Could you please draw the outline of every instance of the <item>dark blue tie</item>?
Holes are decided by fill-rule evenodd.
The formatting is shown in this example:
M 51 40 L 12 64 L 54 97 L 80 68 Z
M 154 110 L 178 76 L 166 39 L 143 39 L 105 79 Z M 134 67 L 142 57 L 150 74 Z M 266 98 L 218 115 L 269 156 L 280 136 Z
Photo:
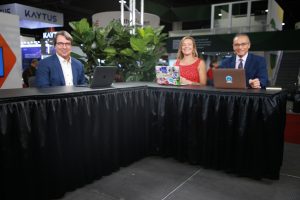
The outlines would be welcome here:
M 239 59 L 240 63 L 238 65 L 238 69 L 243 69 L 243 61 L 242 63 L 243 59 Z

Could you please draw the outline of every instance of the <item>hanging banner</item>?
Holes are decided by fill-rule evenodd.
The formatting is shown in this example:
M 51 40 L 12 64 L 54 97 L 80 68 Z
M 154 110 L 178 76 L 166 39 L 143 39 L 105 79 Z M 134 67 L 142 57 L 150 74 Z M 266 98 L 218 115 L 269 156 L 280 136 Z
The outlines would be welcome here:
M 10 4 L 0 5 L 0 12 L 1 12 L 18 15 L 20 19 L 20 27 L 24 28 L 35 29 L 39 28 L 58 27 L 63 27 L 64 23 L 64 18 L 62 13 L 55 12 L 43 9 L 36 8 L 20 4 L 14 3 Z

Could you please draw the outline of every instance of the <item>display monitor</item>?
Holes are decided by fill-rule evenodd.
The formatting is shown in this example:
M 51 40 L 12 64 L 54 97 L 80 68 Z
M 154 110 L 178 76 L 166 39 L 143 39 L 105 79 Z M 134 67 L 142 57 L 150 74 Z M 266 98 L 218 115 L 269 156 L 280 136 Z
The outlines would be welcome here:
M 0 77 L 3 77 L 4 75 L 4 62 L 3 49 L 4 48 L 0 47 Z

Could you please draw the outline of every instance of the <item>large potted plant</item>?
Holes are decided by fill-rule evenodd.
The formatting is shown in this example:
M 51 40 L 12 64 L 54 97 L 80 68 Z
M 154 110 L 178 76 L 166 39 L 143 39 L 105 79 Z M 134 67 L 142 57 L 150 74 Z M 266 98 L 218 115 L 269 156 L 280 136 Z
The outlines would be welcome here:
M 134 28 L 127 26 L 123 26 L 119 21 L 113 20 L 105 27 L 99 27 L 91 26 L 85 18 L 79 21 L 70 22 L 70 25 L 73 30 L 71 33 L 73 37 L 75 46 L 79 46 L 86 55 L 87 56 L 82 56 L 75 54 L 72 55 L 84 62 L 85 66 L 86 74 L 90 76 L 95 66 L 99 66 L 101 60 L 105 61 L 105 65 L 113 65 L 118 66 L 119 72 L 121 73 L 125 80 L 144 81 L 152 81 L 155 77 L 155 72 L 154 67 L 162 56 L 166 53 L 165 42 L 168 34 L 162 33 L 163 26 L 156 28 L 150 26 Z

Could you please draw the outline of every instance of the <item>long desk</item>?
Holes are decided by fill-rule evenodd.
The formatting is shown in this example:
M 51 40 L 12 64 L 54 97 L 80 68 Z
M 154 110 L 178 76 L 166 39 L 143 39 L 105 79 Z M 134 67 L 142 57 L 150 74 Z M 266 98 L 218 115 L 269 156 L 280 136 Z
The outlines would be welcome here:
M 151 83 L 115 83 L 112 88 L 100 89 L 94 89 L 79 87 L 60 87 L 40 89 L 34 88 L 0 90 L 0 181 L 2 186 L 0 190 L 0 199 L 49 199 L 62 196 L 65 192 L 73 190 L 111 173 L 140 159 L 150 155 L 170 156 L 182 161 L 243 176 L 262 178 L 278 179 L 283 155 L 283 136 L 285 124 L 285 116 L 286 96 L 284 92 L 260 90 L 220 90 L 209 87 L 189 86 L 174 87 L 161 86 Z

